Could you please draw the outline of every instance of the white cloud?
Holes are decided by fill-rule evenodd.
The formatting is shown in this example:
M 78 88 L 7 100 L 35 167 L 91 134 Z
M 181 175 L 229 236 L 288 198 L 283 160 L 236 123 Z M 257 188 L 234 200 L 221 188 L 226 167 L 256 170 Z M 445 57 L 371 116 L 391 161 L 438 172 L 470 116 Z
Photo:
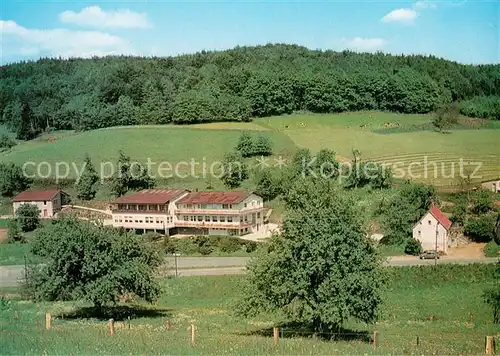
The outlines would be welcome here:
M 354 37 L 356 38 L 346 40 L 345 38 L 343 41 L 347 48 L 357 51 L 364 52 L 373 52 L 382 49 L 386 45 L 387 41 L 381 38 L 368 38 Z
M 30 29 L 19 25 L 13 21 L 0 21 L 0 29 L 2 40 L 1 44 L 4 54 L 11 56 L 60 56 L 65 58 L 72 57 L 86 57 L 125 54 L 134 54 L 132 46 L 125 40 L 120 37 L 97 31 L 74 31 L 66 29 Z
M 401 8 L 392 11 L 384 16 L 381 20 L 383 22 L 387 22 L 385 23 L 392 22 L 413 23 L 413 21 L 417 18 L 418 14 L 415 10 L 406 8 Z
M 139 28 L 150 28 L 152 26 L 148 19 L 147 14 L 134 12 L 128 9 L 121 9 L 113 11 L 104 11 L 98 6 L 84 7 L 80 12 L 68 11 L 62 12 L 59 16 L 59 20 L 64 23 L 99 28 L 120 28 L 124 29 Z

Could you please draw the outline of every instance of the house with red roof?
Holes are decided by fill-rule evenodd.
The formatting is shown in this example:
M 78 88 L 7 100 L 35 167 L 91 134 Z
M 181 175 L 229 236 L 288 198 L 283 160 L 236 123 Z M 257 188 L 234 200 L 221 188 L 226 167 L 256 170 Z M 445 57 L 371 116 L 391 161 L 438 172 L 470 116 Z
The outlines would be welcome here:
M 172 234 L 195 235 L 242 235 L 253 232 L 259 231 L 262 227 L 264 219 L 264 208 L 262 198 L 253 193 L 239 192 L 192 192 L 183 189 L 171 190 L 152 189 L 140 191 L 133 194 L 121 197 L 112 202 L 111 207 L 113 222 L 113 226 L 136 230 L 162 232 L 168 235 Z
M 40 209 L 40 218 L 52 218 L 61 210 L 62 206 L 69 203 L 69 195 L 60 189 L 50 189 L 46 190 L 31 190 L 23 191 L 12 199 L 14 216 L 16 216 L 16 212 L 19 207 L 24 204 L 30 204 L 35 205 Z
M 449 236 L 452 223 L 444 213 L 434 204 L 432 204 L 429 210 L 413 227 L 413 237 L 421 242 L 423 250 L 435 250 L 447 253 L 450 242 Z

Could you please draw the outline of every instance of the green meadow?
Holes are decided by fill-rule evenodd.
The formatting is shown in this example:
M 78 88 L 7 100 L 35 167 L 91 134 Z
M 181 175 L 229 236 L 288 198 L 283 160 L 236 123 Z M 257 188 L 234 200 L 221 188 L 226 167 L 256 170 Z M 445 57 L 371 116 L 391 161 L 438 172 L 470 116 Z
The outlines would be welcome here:
M 460 123 L 445 133 L 437 133 L 431 126 L 432 115 L 408 115 L 379 112 L 351 112 L 338 114 L 297 114 L 266 118 L 258 118 L 249 123 L 214 123 L 185 126 L 164 125 L 117 127 L 79 133 L 71 132 L 61 132 L 43 136 L 36 140 L 20 144 L 9 151 L 1 154 L 0 160 L 23 164 L 27 162 L 47 162 L 54 177 L 56 162 L 67 162 L 70 166 L 69 179 L 77 175 L 72 163 L 80 167 L 84 154 L 88 152 L 97 166 L 105 162 L 115 163 L 119 150 L 123 150 L 134 160 L 145 163 L 150 159 L 155 164 L 151 167 L 155 173 L 161 162 L 168 162 L 167 172 L 174 172 L 177 162 L 197 162 L 194 172 L 201 172 L 204 162 L 208 168 L 212 163 L 221 159 L 225 153 L 233 149 L 242 130 L 248 130 L 254 135 L 261 134 L 269 136 L 273 142 L 275 156 L 291 157 L 297 148 L 310 148 L 314 153 L 323 148 L 334 149 L 341 159 L 350 160 L 354 148 L 360 151 L 362 159 L 395 165 L 400 169 L 399 178 L 412 179 L 442 186 L 457 186 L 461 182 L 456 178 L 450 178 L 452 165 L 457 172 L 460 159 L 471 163 L 464 165 L 466 174 L 471 174 L 479 162 L 480 167 L 476 174 L 479 178 L 472 179 L 475 183 L 500 177 L 500 122 L 461 118 Z M 185 163 L 178 166 L 179 172 L 190 172 L 191 168 Z M 48 175 L 48 167 L 46 163 L 39 168 L 42 175 Z M 48 137 L 56 137 L 55 141 L 49 143 Z M 60 172 L 64 173 L 67 169 L 61 165 Z M 257 163 L 252 160 L 248 163 L 252 166 Z M 408 168 L 413 163 L 411 175 Z M 33 165 L 27 169 L 33 171 Z
M 87 354 L 119 354 L 240 355 L 271 354 L 275 355 L 292 354 L 310 355 L 325 354 L 442 354 L 450 355 L 483 354 L 487 335 L 500 337 L 500 326 L 491 323 L 492 313 L 481 297 L 482 291 L 493 283 L 493 265 L 450 266 L 442 265 L 436 269 L 432 266 L 389 269 L 380 320 L 372 326 L 349 321 L 341 334 L 314 335 L 311 331 L 288 328 L 280 315 L 265 314 L 255 318 L 243 319 L 233 314 L 243 276 L 171 278 L 163 281 L 164 293 L 155 306 L 148 307 L 131 303 L 120 304 L 111 314 L 96 318 L 86 304 L 73 302 L 35 303 L 20 299 L 20 291 L 12 288 L 2 291 L 8 300 L 0 310 L 0 343 L 3 354 L 45 354 L 64 355 Z M 280 326 L 280 340 L 277 346 L 273 346 L 272 329 L 276 324 Z M 111 316 L 115 318 L 115 336 L 108 336 L 108 320 Z M 45 330 L 45 312 L 53 314 L 52 330 Z M 190 344 L 190 327 L 194 323 L 196 330 L 195 346 Z M 370 339 L 376 329 L 378 333 L 378 347 L 374 349 Z M 171 330 L 166 330 L 167 319 L 171 324 Z

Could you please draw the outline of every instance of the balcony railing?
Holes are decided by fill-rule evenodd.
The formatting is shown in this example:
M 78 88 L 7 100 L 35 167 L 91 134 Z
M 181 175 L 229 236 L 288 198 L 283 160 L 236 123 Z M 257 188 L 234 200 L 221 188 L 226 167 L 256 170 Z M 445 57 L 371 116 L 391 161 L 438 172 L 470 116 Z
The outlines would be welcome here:
M 118 213 L 129 214 L 127 213 L 134 214 L 153 214 L 168 215 L 168 211 L 148 210 L 135 210 L 117 209 L 112 209 L 112 212 L 113 214 Z
M 240 215 L 258 212 L 261 212 L 266 208 L 262 207 L 256 208 L 246 208 L 238 210 L 234 209 L 201 209 L 195 208 L 191 209 L 185 208 L 179 208 L 175 210 L 175 214 L 180 214 L 203 215 Z
M 178 220 L 175 224 L 176 227 L 184 227 L 207 228 L 227 228 L 238 229 L 250 227 L 252 226 L 252 222 L 232 222 L 234 223 L 228 222 L 212 222 L 186 221 Z

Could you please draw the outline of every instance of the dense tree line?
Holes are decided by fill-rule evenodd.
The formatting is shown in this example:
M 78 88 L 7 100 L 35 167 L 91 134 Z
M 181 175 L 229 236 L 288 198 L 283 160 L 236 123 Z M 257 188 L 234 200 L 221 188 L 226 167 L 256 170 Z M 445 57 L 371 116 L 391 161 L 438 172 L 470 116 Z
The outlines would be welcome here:
M 92 129 L 120 125 L 205 122 L 210 121 L 246 121 L 252 116 L 278 115 L 303 110 L 321 113 L 339 112 L 349 110 L 375 109 L 412 113 L 424 113 L 432 111 L 442 104 L 458 101 L 466 103 L 463 113 L 498 118 L 500 87 L 500 65 L 463 65 L 430 56 L 398 56 L 380 53 L 374 54 L 312 50 L 294 45 L 279 44 L 253 47 L 238 47 L 228 51 L 206 52 L 167 58 L 113 57 L 82 59 L 41 59 L 35 62 L 23 62 L 2 66 L 0 73 L 0 118 L 23 139 L 29 139 L 39 132 L 48 128 L 65 129 Z

